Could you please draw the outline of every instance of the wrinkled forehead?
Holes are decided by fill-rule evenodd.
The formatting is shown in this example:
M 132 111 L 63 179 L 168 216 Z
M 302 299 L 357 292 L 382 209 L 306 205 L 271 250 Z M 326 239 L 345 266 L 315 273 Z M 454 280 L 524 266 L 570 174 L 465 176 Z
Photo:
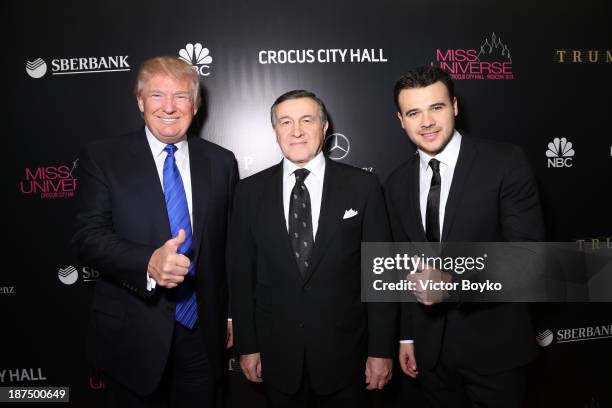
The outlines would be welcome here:
M 307 97 L 286 100 L 278 104 L 275 108 L 275 114 L 277 118 L 285 117 L 296 118 L 307 116 L 319 116 L 320 112 L 320 106 L 314 99 Z

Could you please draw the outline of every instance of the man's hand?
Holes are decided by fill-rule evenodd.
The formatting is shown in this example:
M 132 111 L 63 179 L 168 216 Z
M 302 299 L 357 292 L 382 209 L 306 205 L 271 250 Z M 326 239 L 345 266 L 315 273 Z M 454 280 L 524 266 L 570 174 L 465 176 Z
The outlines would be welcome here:
M 452 277 L 449 273 L 424 266 L 426 267 L 419 267 L 415 273 L 411 273 L 407 275 L 407 280 L 413 282 L 415 286 L 414 294 L 418 301 L 427 307 L 442 302 L 450 296 L 446 290 L 430 289 L 428 288 L 430 284 L 447 283 L 452 282 Z M 428 285 L 424 290 L 423 285 Z
M 227 320 L 227 324 L 226 341 L 226 348 L 228 349 L 232 347 L 233 345 L 233 325 L 232 320 Z
M 418 371 L 414 351 L 414 343 L 400 343 L 399 354 L 399 360 L 402 371 L 407 375 L 415 379 L 418 374 Z
M 368 386 L 366 387 L 368 390 L 383 389 L 386 384 L 392 377 L 392 359 L 386 358 L 368 357 L 366 362 L 365 375 L 365 381 Z
M 262 383 L 262 367 L 261 362 L 260 353 L 252 353 L 254 354 L 240 355 L 240 365 L 243 372 L 246 378 L 250 381 L 258 383 Z
M 168 288 L 174 288 L 183 281 L 188 272 L 190 262 L 189 258 L 184 255 L 177 252 L 179 247 L 186 240 L 186 232 L 181 228 L 177 236 L 165 242 L 162 247 L 155 250 L 150 258 L 147 271 L 150 277 L 156 281 L 157 285 Z

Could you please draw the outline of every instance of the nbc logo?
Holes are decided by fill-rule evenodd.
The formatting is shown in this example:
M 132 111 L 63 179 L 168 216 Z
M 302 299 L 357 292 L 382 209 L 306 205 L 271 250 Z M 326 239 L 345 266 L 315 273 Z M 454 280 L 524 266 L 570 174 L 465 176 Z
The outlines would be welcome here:
M 546 157 L 548 157 L 548 168 L 552 167 L 556 168 L 561 167 L 573 167 L 572 159 L 575 154 L 572 143 L 568 141 L 565 137 L 561 138 L 554 138 L 552 142 L 548 143 L 548 148 L 546 151 Z
M 537 334 L 536 339 L 537 344 L 542 347 L 546 347 L 550 345 L 552 343 L 553 339 L 553 334 L 551 330 L 548 329 L 544 331 Z
M 36 60 L 32 61 L 27 61 L 26 66 L 26 71 L 29 76 L 33 78 L 40 78 L 46 74 L 47 70 L 47 65 L 45 61 L 41 58 L 37 58 Z
M 208 48 L 203 48 L 201 43 L 192 44 L 188 43 L 184 48 L 179 51 L 179 58 L 192 65 L 195 71 L 199 73 L 202 76 L 210 76 L 210 65 L 213 60 Z
M 61 282 L 66 285 L 71 285 L 75 283 L 77 281 L 78 277 L 78 272 L 76 268 L 71 265 L 65 268 L 58 268 L 58 277 Z

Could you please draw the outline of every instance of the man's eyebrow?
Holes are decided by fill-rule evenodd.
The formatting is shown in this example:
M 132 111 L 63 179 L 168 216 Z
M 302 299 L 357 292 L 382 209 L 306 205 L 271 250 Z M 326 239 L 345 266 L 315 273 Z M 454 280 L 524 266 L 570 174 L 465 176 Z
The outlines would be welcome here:
M 444 102 L 437 102 L 432 104 L 431 103 L 430 107 L 443 106 L 444 106 L 448 105 Z

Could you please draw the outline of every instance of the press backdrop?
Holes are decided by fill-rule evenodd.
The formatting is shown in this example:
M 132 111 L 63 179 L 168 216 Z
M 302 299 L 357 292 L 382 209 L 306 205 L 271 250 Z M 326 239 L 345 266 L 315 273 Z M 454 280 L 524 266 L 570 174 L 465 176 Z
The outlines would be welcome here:
M 610 10 L 609 1 L 462 1 L 376 0 L 298 1 L 194 0 L 170 2 L 134 1 L 12 1 L 3 3 L 4 87 L 9 92 L 4 104 L 3 165 L 6 173 L 3 265 L 0 280 L 1 313 L 0 386 L 69 386 L 72 406 L 104 406 L 107 398 L 105 379 L 85 358 L 87 316 L 98 271 L 79 263 L 70 247 L 79 148 L 85 143 L 134 130 L 143 124 L 132 90 L 138 65 L 146 58 L 158 55 L 184 56 L 198 71 L 207 97 L 196 127 L 198 134 L 235 152 L 242 178 L 277 163 L 281 158 L 269 120 L 269 107 L 278 95 L 292 89 L 312 89 L 328 106 L 332 124 L 326 149 L 332 158 L 376 173 L 382 181 L 414 151 L 396 120 L 391 88 L 399 75 L 409 67 L 434 63 L 455 75 L 460 114 L 459 127 L 476 136 L 516 143 L 525 150 L 539 183 L 549 241 L 576 241 L 578 246 L 611 248 L 612 224 L 610 200 L 612 166 L 611 79 L 612 69 Z M 612 304 L 556 304 L 538 306 L 535 315 L 541 353 L 530 379 L 530 407 L 612 407 L 610 363 L 612 359 Z M 246 383 L 231 359 L 226 396 L 228 406 L 264 405 L 260 388 Z M 383 406 L 419 406 L 418 388 L 398 372 L 387 390 L 374 398 Z

